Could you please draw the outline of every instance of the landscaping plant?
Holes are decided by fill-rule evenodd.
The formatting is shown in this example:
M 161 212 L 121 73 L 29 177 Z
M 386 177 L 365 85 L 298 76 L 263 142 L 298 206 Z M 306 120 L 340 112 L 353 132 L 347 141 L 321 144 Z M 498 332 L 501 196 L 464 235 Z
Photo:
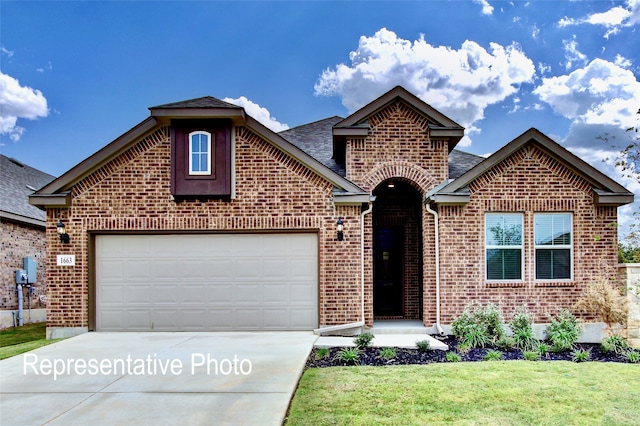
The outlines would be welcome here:
M 516 347 L 524 351 L 532 350 L 536 348 L 539 343 L 538 339 L 535 338 L 532 326 L 532 316 L 524 305 L 517 308 L 512 320 L 509 324 L 509 326 L 513 334 L 513 338 Z
M 625 358 L 627 362 L 632 363 L 640 363 L 640 352 L 632 350 L 630 350 L 625 354 Z
M 555 317 L 550 317 L 550 322 L 545 331 L 548 339 L 554 352 L 559 352 L 572 349 L 574 344 L 577 342 L 581 332 L 581 328 L 577 318 L 569 311 L 565 309 L 560 309 Z
M 503 354 L 501 351 L 490 349 L 485 355 L 483 359 L 486 361 L 498 361 L 503 359 Z
M 595 276 L 589 285 L 585 290 L 574 306 L 576 310 L 596 315 L 596 317 L 607 325 L 607 332 L 612 333 L 616 324 L 622 325 L 626 324 L 628 313 L 628 301 L 625 293 L 612 277 L 616 275 L 612 272 L 607 275 L 606 271 Z
M 374 338 L 373 334 L 369 333 L 361 333 L 354 338 L 354 342 L 359 349 L 364 349 L 370 346 Z
M 431 350 L 430 342 L 427 340 L 419 340 L 421 341 L 416 341 L 416 346 L 419 351 L 423 352 L 427 352 Z
M 349 365 L 355 365 L 359 364 L 361 351 L 356 347 L 352 348 L 343 348 L 336 354 L 336 358 L 341 361 Z
M 445 354 L 445 358 L 447 362 L 460 362 L 461 360 L 461 356 L 458 354 L 454 352 L 448 352 Z
M 611 352 L 618 354 L 624 354 L 632 348 L 622 336 L 618 335 L 611 335 L 606 338 L 602 341 L 601 346 L 602 351 L 606 353 Z
M 493 304 L 488 304 L 484 307 L 477 303 L 473 303 L 465 308 L 462 314 L 452 322 L 452 333 L 463 343 L 469 344 L 472 347 L 483 347 L 491 343 L 494 343 L 504 337 L 504 321 L 498 308 Z
M 397 350 L 395 348 L 391 347 L 386 347 L 379 350 L 379 356 L 384 359 L 391 359 L 395 358 L 397 354 Z
M 571 357 L 572 355 L 572 361 L 577 363 L 581 362 L 585 362 L 590 360 L 590 351 L 582 349 L 577 349 L 572 352 Z

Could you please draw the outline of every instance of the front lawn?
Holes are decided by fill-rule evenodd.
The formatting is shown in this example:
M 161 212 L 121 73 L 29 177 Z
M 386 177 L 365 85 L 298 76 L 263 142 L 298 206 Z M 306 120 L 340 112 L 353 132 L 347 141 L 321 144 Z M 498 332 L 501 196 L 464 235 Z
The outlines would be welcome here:
M 598 424 L 637 425 L 640 418 L 640 366 L 631 364 L 590 362 L 581 364 L 562 361 L 546 362 L 501 361 L 497 362 L 459 363 L 379 367 L 345 367 L 313 368 L 305 371 L 291 404 L 287 425 L 330 425 L 338 424 L 361 425 L 387 424 L 410 425 L 438 424 L 545 425 Z
M 13 327 L 0 331 L 0 360 L 14 356 L 58 341 L 61 339 L 51 340 L 46 340 L 46 322 L 28 324 L 21 327 Z

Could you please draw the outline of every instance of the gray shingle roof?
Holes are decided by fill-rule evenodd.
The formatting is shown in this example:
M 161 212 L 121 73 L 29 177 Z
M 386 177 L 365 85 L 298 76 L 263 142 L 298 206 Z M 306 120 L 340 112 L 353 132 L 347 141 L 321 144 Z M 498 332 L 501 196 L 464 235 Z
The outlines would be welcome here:
M 342 121 L 343 117 L 335 116 L 314 122 L 283 131 L 278 134 L 282 137 L 315 158 L 323 164 L 342 176 L 346 176 L 346 171 L 344 165 L 336 163 L 333 157 L 333 138 L 332 129 L 334 125 Z M 485 159 L 479 156 L 454 149 L 449 155 L 449 172 L 451 180 L 457 178 Z
M 176 102 L 151 107 L 148 109 L 170 109 L 193 108 L 224 108 L 241 109 L 241 107 L 221 100 L 210 96 L 202 97 L 188 100 Z
M 12 159 L 0 154 L 0 212 L 19 216 L 38 221 L 45 221 L 46 217 L 45 212 L 36 207 L 29 204 L 28 198 L 35 190 L 39 189 L 55 179 L 55 177 Z

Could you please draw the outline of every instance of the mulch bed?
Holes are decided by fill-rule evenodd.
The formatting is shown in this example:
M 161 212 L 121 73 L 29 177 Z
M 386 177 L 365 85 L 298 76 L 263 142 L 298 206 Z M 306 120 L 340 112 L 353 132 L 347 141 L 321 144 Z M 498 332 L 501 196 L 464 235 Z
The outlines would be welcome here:
M 392 359 L 385 359 L 379 356 L 380 348 L 367 348 L 361 351 L 359 359 L 359 365 L 376 366 L 424 364 L 447 362 L 445 356 L 447 352 L 455 352 L 459 354 L 462 362 L 473 362 L 482 361 L 487 352 L 492 349 L 502 351 L 504 360 L 523 360 L 522 350 L 517 349 L 503 350 L 496 347 L 474 348 L 466 353 L 457 352 L 458 341 L 452 336 L 441 337 L 434 337 L 450 346 L 448 351 L 436 350 L 431 350 L 427 352 L 422 352 L 417 349 L 396 348 L 396 357 Z M 352 365 L 339 360 L 337 354 L 343 347 L 329 348 L 329 355 L 320 359 L 316 356 L 317 349 L 313 350 L 306 363 L 306 368 L 319 368 Z M 606 353 L 600 349 L 600 344 L 576 344 L 574 349 L 584 349 L 590 351 L 590 361 L 605 362 L 627 362 L 624 355 L 616 354 L 612 352 Z M 540 356 L 540 361 L 572 361 L 572 351 L 565 351 L 556 353 L 551 352 L 544 356 Z

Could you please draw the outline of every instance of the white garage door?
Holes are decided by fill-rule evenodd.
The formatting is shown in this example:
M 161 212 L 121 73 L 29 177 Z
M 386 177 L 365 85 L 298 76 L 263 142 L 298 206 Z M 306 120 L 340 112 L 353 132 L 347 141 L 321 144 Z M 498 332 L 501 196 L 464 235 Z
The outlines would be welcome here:
M 98 331 L 205 331 L 228 330 L 310 330 L 318 326 L 318 246 L 316 234 L 287 234 L 145 235 L 96 235 L 96 327 Z

